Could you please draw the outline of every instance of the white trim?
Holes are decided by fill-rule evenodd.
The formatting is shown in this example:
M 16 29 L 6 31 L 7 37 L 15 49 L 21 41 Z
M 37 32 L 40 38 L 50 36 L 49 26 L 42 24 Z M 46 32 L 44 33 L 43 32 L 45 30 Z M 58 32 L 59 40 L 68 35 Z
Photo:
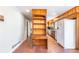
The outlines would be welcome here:
M 11 53 L 17 49 L 15 48 L 17 48 L 27 39 L 25 39 L 23 40 L 13 48 L 10 52 Z

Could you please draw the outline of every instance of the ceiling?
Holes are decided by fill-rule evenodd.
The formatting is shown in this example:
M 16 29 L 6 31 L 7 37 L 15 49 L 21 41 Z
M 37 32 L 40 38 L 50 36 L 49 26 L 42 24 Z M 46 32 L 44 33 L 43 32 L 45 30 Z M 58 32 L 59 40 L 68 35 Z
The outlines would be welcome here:
M 47 9 L 48 13 L 47 14 L 47 20 L 50 20 L 57 16 L 61 14 L 74 7 L 75 6 L 16 6 L 16 9 L 17 7 L 19 11 L 24 14 L 27 18 L 31 20 L 31 10 L 34 9 Z

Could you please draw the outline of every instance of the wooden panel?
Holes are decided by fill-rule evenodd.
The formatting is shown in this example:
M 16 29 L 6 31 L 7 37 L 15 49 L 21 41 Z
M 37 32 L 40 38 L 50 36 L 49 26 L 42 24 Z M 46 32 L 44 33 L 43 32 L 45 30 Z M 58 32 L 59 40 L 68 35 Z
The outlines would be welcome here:
M 76 25 L 76 48 L 79 49 L 79 13 L 77 13 Z
M 73 8 L 69 10 L 64 13 L 63 13 L 60 15 L 55 18 L 57 18 L 61 19 L 64 18 L 71 17 L 71 15 L 76 13 L 76 7 Z
M 76 19 L 76 14 L 77 13 L 73 14 L 67 17 L 68 19 L 72 19 L 72 20 Z
M 45 9 L 32 9 L 32 14 L 39 15 L 37 14 L 42 15 L 46 15 L 47 14 L 47 10 Z
M 79 6 L 76 6 L 76 12 L 79 13 Z
M 73 14 L 77 12 L 76 11 L 75 7 L 73 8 L 69 10 L 68 11 L 67 13 L 69 14 L 67 14 L 68 16 Z M 65 17 L 65 16 L 64 15 L 64 17 Z

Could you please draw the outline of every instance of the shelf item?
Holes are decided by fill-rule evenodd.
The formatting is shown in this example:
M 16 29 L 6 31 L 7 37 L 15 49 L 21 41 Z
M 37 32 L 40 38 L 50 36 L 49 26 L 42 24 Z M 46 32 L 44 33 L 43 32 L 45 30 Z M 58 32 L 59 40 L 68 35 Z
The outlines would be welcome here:
M 45 9 L 32 9 L 32 42 L 33 46 L 46 46 L 47 48 L 47 44 L 46 31 L 46 18 L 47 10 Z

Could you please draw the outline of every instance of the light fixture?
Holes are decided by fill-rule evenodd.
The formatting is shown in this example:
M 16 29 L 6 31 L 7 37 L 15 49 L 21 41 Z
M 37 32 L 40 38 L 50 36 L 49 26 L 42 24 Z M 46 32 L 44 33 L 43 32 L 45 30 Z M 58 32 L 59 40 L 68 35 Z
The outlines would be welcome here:
M 30 13 L 29 12 L 31 11 L 27 9 L 26 12 Z

